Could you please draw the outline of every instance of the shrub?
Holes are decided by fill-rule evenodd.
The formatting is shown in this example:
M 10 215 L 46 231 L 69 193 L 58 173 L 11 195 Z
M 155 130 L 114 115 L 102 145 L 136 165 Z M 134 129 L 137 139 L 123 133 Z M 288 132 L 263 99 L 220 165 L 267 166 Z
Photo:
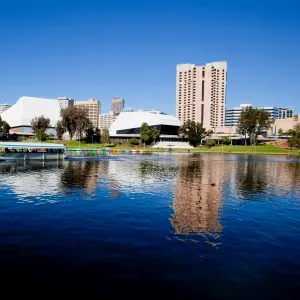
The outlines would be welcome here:
M 210 148 L 216 145 L 216 144 L 215 140 L 207 140 L 206 142 L 206 146 Z
M 139 145 L 139 140 L 135 138 L 131 138 L 129 142 L 130 142 L 131 145 Z
M 231 142 L 231 140 L 227 137 L 225 137 L 221 139 L 221 143 L 225 145 L 229 145 Z

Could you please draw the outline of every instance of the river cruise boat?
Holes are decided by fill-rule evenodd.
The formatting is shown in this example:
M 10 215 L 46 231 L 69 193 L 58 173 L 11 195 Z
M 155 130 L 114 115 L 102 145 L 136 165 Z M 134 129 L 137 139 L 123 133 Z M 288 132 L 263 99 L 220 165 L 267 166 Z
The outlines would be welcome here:
M 0 160 L 61 160 L 65 158 L 65 150 L 66 152 L 65 146 L 61 144 L 43 143 L 33 143 L 11 142 L 0 142 Z

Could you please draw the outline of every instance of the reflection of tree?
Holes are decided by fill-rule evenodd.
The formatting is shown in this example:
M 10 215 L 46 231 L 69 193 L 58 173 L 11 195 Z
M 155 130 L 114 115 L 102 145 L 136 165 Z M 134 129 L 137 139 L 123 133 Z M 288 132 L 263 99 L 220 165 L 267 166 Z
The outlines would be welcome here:
M 159 178 L 163 179 L 164 178 L 168 178 L 172 177 L 176 174 L 177 170 L 178 169 L 176 165 L 172 164 L 173 165 L 159 163 L 155 162 L 143 161 L 140 164 L 140 174 L 141 178 L 148 178 L 146 177 L 152 178 Z
M 265 192 L 268 179 L 266 175 L 266 165 L 265 163 L 249 161 L 249 158 L 244 161 L 238 163 L 238 167 L 236 175 L 237 181 L 237 191 L 242 197 L 246 197 L 250 194 L 259 194 Z
M 0 174 L 5 173 L 6 175 L 14 173 L 20 173 L 30 171 L 36 171 L 50 169 L 60 169 L 64 166 L 62 161 L 37 161 L 31 160 L 33 161 L 15 161 L 7 163 L 0 163 Z
M 64 187 L 84 188 L 88 189 L 95 190 L 98 182 L 98 175 L 99 161 L 69 161 L 65 163 L 63 171 L 61 177 L 61 185 Z
M 221 207 L 222 193 L 222 188 L 224 167 L 221 162 L 217 163 L 209 160 L 210 159 L 198 160 L 182 161 L 178 174 L 173 207 L 174 211 L 173 218 L 171 219 L 171 223 L 175 230 L 176 234 L 200 233 L 205 234 L 220 232 L 222 227 L 219 221 L 219 211 Z

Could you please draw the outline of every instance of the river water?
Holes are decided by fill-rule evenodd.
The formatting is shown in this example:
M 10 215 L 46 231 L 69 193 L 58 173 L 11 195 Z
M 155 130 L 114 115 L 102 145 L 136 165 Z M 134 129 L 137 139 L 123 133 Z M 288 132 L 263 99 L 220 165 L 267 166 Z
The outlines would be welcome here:
M 296 299 L 300 286 L 300 159 L 281 156 L 199 154 L 160 154 L 162 155 L 107 156 L 80 158 L 62 162 L 0 163 L 0 291 L 9 291 L 11 296 L 15 293 L 38 293 L 42 296 L 55 295 L 78 296 L 101 296 L 105 298 L 167 298 L 262 299 Z

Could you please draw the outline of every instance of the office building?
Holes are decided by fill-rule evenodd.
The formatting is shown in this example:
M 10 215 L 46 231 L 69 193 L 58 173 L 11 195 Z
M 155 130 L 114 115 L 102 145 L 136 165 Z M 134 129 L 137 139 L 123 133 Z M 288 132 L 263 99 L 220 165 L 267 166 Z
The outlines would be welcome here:
M 235 107 L 227 109 L 226 108 L 225 119 L 225 126 L 236 126 L 240 117 L 242 111 L 247 107 L 252 106 L 251 104 L 242 104 L 238 107 Z M 293 116 L 293 109 L 289 108 L 281 108 L 274 106 L 270 106 L 272 107 L 258 107 L 258 109 L 266 110 L 269 114 L 271 119 L 283 119 L 292 118 Z
M 70 98 L 64 97 L 60 97 L 59 99 L 58 97 L 59 104 L 62 110 L 63 109 L 64 109 L 70 106 L 74 105 L 74 100 Z
M 92 123 L 95 128 L 99 128 L 99 117 L 101 106 L 100 108 L 100 103 L 98 100 L 91 98 L 93 99 L 91 99 L 84 101 L 74 101 L 74 105 L 75 105 L 84 109 L 88 112 L 88 117 Z
M 8 104 L 0 104 L 0 115 L 6 110 L 10 108 L 12 106 Z
M 225 126 L 236 126 L 240 117 L 242 111 L 246 109 L 248 107 L 252 105 L 250 104 L 242 104 L 238 107 L 235 107 L 227 109 L 226 108 L 225 119 Z
M 283 108 L 279 107 L 278 110 L 278 118 L 280 119 L 293 118 L 294 112 L 292 108 Z
M 122 111 L 124 107 L 125 103 L 124 99 L 120 98 L 112 98 L 111 103 L 111 111 L 115 114 L 120 114 Z
M 176 117 L 183 122 L 190 120 L 202 123 L 205 128 L 211 129 L 225 125 L 226 86 L 227 84 L 227 64 L 224 60 L 223 62 L 217 62 L 209 63 L 204 66 L 197 66 L 193 64 L 179 64 L 176 68 Z
M 113 117 L 114 117 L 112 110 L 111 112 L 102 114 L 100 114 L 99 119 L 99 129 L 102 130 L 106 128 L 107 129 L 109 129 L 111 125 L 114 121 Z
M 132 112 L 135 111 L 131 108 L 125 108 L 121 111 L 124 112 Z

